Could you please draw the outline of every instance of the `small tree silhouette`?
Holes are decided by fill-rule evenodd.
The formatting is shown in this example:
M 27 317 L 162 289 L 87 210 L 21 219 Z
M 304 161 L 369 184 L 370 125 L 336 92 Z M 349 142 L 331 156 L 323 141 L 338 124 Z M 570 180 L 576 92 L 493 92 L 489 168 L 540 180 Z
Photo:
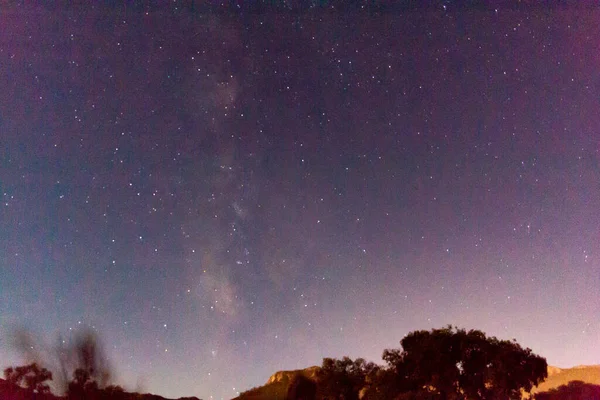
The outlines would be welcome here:
M 69 383 L 67 395 L 68 399 L 74 400 L 95 398 L 98 391 L 98 386 L 97 382 L 93 380 L 89 370 L 82 368 L 77 368 L 73 373 L 73 380 Z
M 41 368 L 35 363 L 14 368 L 10 367 L 4 370 L 4 375 L 6 380 L 9 384 L 21 387 L 32 393 L 45 394 L 50 393 L 50 388 L 46 381 L 52 380 L 52 373 L 45 368 Z
M 109 382 L 111 376 L 108 364 L 98 338 L 92 330 L 83 332 L 77 336 L 71 350 L 70 365 L 74 366 L 73 379 L 68 383 L 67 392 L 67 398 L 75 400 L 83 399 L 90 400 L 102 398 L 103 394 L 103 390 Z M 72 369 L 63 364 L 61 369 L 67 370 Z

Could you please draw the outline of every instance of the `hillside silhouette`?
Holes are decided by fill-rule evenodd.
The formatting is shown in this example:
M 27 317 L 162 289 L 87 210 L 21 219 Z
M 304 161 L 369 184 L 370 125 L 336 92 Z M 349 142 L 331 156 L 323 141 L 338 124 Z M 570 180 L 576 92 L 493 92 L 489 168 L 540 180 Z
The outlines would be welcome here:
M 568 384 L 559 386 L 558 388 L 554 388 L 547 391 L 541 392 L 535 395 L 535 400 L 578 400 L 582 399 L 591 400 L 600 400 L 600 385 L 592 384 L 579 381 L 570 381 Z

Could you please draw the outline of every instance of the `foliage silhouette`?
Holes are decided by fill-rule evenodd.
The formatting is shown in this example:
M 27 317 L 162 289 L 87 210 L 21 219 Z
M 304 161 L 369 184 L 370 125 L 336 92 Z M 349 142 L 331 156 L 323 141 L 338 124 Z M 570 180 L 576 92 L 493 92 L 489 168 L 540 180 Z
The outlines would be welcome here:
M 7 382 L 0 380 L 0 400 L 7 400 L 167 400 L 161 396 L 126 392 L 122 387 L 110 384 L 112 374 L 100 341 L 94 330 L 85 330 L 77 332 L 69 342 L 59 337 L 58 344 L 54 349 L 44 345 L 43 341 L 37 338 L 25 329 L 18 329 L 13 332 L 13 346 L 21 351 L 24 357 L 29 360 L 36 360 L 40 362 L 18 367 L 8 367 L 4 371 Z M 50 370 L 39 366 L 42 361 L 44 365 L 51 365 L 58 373 L 60 387 L 66 396 L 57 397 L 51 393 L 50 386 L 46 382 L 52 380 L 53 375 Z M 179 400 L 198 400 L 195 396 Z
M 534 400 L 600 400 L 600 385 L 596 385 L 582 382 L 583 381 L 571 381 L 566 385 L 562 385 L 557 388 L 535 394 Z
M 73 380 L 69 383 L 67 395 L 68 398 L 75 400 L 98 397 L 97 394 L 99 388 L 97 382 L 92 377 L 88 369 L 82 368 L 77 368 L 73 373 Z
M 83 379 L 87 375 L 87 379 L 94 382 L 100 387 L 104 387 L 110 382 L 111 374 L 107 359 L 103 350 L 99 339 L 95 332 L 88 330 L 78 335 L 75 341 L 74 348 L 77 359 L 77 368 L 82 370 L 80 378 Z
M 13 385 L 21 387 L 25 389 L 31 393 L 46 394 L 50 393 L 50 388 L 46 381 L 52 380 L 52 373 L 45 368 L 41 368 L 35 363 L 14 368 L 10 367 L 4 370 L 4 375 L 6 380 L 9 385 Z
M 396 375 L 391 369 L 387 368 L 379 367 L 366 377 L 366 386 L 361 390 L 362 398 L 360 399 L 371 400 L 388 400 L 396 398 L 401 391 L 399 387 Z
M 521 397 L 521 391 L 528 392 L 547 377 L 547 364 L 545 359 L 532 353 L 531 349 L 524 349 L 515 341 L 500 340 L 494 337 L 487 337 L 482 331 L 458 329 L 449 326 L 445 328 L 412 332 L 401 340 L 402 350 L 385 350 L 383 356 L 390 370 L 395 374 L 396 391 L 405 395 L 429 395 L 448 400 L 461 399 L 517 399 Z
M 361 358 L 354 360 L 344 356 L 341 360 L 329 358 L 324 358 L 318 377 L 319 386 L 318 391 L 318 398 L 329 399 L 359 400 L 360 393 L 367 383 L 367 377 L 371 375 L 376 374 L 379 368 L 375 363 L 367 362 Z
M 27 329 L 22 327 L 14 328 L 11 334 L 11 344 L 23 357 L 28 362 L 43 366 L 52 372 L 53 388 L 62 393 L 66 393 L 74 371 L 80 368 L 88 372 L 91 380 L 95 381 L 100 388 L 110 384 L 112 373 L 98 336 L 94 330 L 85 329 L 74 332 L 70 340 L 64 340 L 60 335 L 55 346 L 48 345 L 40 338 Z

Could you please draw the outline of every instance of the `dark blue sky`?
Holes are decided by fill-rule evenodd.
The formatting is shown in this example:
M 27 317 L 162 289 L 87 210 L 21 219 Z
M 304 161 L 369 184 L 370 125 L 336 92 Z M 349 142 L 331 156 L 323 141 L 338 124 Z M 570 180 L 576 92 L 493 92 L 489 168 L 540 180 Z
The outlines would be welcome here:
M 12 328 L 24 325 L 49 342 L 82 326 L 93 326 L 103 339 L 122 385 L 163 395 L 226 398 L 265 382 L 272 372 L 320 364 L 322 357 L 362 356 L 378 362 L 384 348 L 396 347 L 406 332 L 452 324 L 519 341 L 559 367 L 600 362 L 600 163 L 600 11 L 596 8 L 454 9 L 450 1 L 439 7 L 383 11 L 319 8 L 298 12 L 207 8 L 192 10 L 176 3 L 161 8 L 92 6 L 51 8 L 13 5 L 0 12 L 0 196 L 0 357 L 7 366 L 21 361 L 8 342 Z

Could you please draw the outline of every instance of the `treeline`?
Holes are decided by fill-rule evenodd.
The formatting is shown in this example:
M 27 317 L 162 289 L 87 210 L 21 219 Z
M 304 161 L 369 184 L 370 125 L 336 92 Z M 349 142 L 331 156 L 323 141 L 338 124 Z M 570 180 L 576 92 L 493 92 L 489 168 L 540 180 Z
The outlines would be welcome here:
M 401 348 L 383 350 L 384 365 L 379 365 L 360 358 L 355 360 L 345 357 L 339 359 L 325 358 L 319 368 L 296 371 L 289 382 L 285 382 L 285 388 L 271 384 L 242 393 L 239 400 L 500 400 L 520 399 L 547 378 L 547 361 L 516 342 L 489 337 L 479 330 L 465 330 L 449 326 L 445 328 L 411 332 L 400 341 Z M 121 387 L 111 383 L 111 374 L 95 335 L 88 332 L 78 336 L 69 348 L 61 347 L 57 357 L 59 378 L 56 386 L 61 387 L 65 400 L 163 400 L 160 396 L 128 393 Z M 58 400 L 51 392 L 52 372 L 35 362 L 24 366 L 5 368 L 4 373 L 5 381 L 0 383 L 0 400 Z M 534 400 L 577 399 L 600 399 L 600 386 L 574 381 L 558 388 L 531 396 Z
M 24 366 L 9 367 L 4 370 L 4 382 L 0 381 L 0 400 L 121 400 L 167 400 L 160 396 L 127 392 L 120 386 L 112 383 L 112 372 L 98 337 L 93 330 L 84 330 L 75 334 L 73 338 L 68 342 L 59 338 L 57 346 L 32 354 L 29 349 L 41 349 L 45 347 L 41 341 L 33 339 L 29 333 L 24 331 L 17 331 L 14 335 L 15 346 L 23 351 L 28 358 L 39 360 Z M 62 396 L 57 396 L 51 392 L 51 384 Z M 198 400 L 195 396 L 179 400 Z M 40 362 L 52 368 L 41 367 Z
M 51 393 L 49 382 L 52 381 L 53 376 L 52 372 L 45 368 L 41 367 L 36 363 L 32 363 L 24 366 L 5 368 L 4 373 L 5 381 L 0 389 L 0 398 L 4 400 L 31 399 L 48 400 L 58 398 Z M 122 400 L 127 400 L 131 398 L 131 393 L 126 393 L 123 388 L 117 385 L 101 385 L 93 368 L 77 368 L 73 373 L 73 379 L 68 382 L 68 387 L 65 397 L 70 400 L 82 400 L 86 399 L 95 400 L 107 399 Z
M 307 376 L 300 371 L 293 377 L 283 398 L 291 400 L 423 400 L 520 399 L 522 394 L 529 392 L 547 377 L 547 363 L 544 358 L 532 353 L 531 349 L 521 347 L 516 341 L 500 340 L 494 337 L 488 337 L 478 329 L 468 331 L 449 326 L 445 328 L 412 332 L 401 340 L 401 349 L 384 349 L 383 356 L 386 365 L 379 365 L 360 359 L 353 360 L 347 357 L 340 359 L 325 358 L 314 376 Z M 260 388 L 243 393 L 238 399 L 276 399 L 266 386 L 262 396 Z
M 28 349 L 41 349 L 45 347 L 40 340 L 36 340 L 26 331 L 16 331 L 14 335 L 15 346 L 27 353 L 28 358 L 33 358 L 38 360 L 25 366 L 5 368 L 4 373 L 4 392 L 8 392 L 15 396 L 24 394 L 30 398 L 49 398 L 51 394 L 50 382 L 54 382 L 54 387 L 65 394 L 70 399 L 84 399 L 107 398 L 104 393 L 111 396 L 126 392 L 121 387 L 110 384 L 112 375 L 101 345 L 94 331 L 90 330 L 84 330 L 78 333 L 67 343 L 59 337 L 58 345 L 50 350 L 41 351 L 35 354 L 29 354 Z M 40 360 L 44 365 L 51 365 L 54 372 L 39 365 Z
M 52 393 L 48 382 L 52 381 L 52 373 L 48 370 L 39 366 L 36 362 L 31 364 L 14 368 L 5 368 L 4 373 L 5 381 L 0 383 L 0 400 L 168 400 L 156 395 L 127 392 L 120 386 L 113 384 L 102 386 L 92 377 L 94 372 L 79 368 L 73 374 L 74 378 L 69 382 L 67 391 L 61 396 L 57 396 Z M 178 400 L 200 400 L 195 397 L 185 397 Z

